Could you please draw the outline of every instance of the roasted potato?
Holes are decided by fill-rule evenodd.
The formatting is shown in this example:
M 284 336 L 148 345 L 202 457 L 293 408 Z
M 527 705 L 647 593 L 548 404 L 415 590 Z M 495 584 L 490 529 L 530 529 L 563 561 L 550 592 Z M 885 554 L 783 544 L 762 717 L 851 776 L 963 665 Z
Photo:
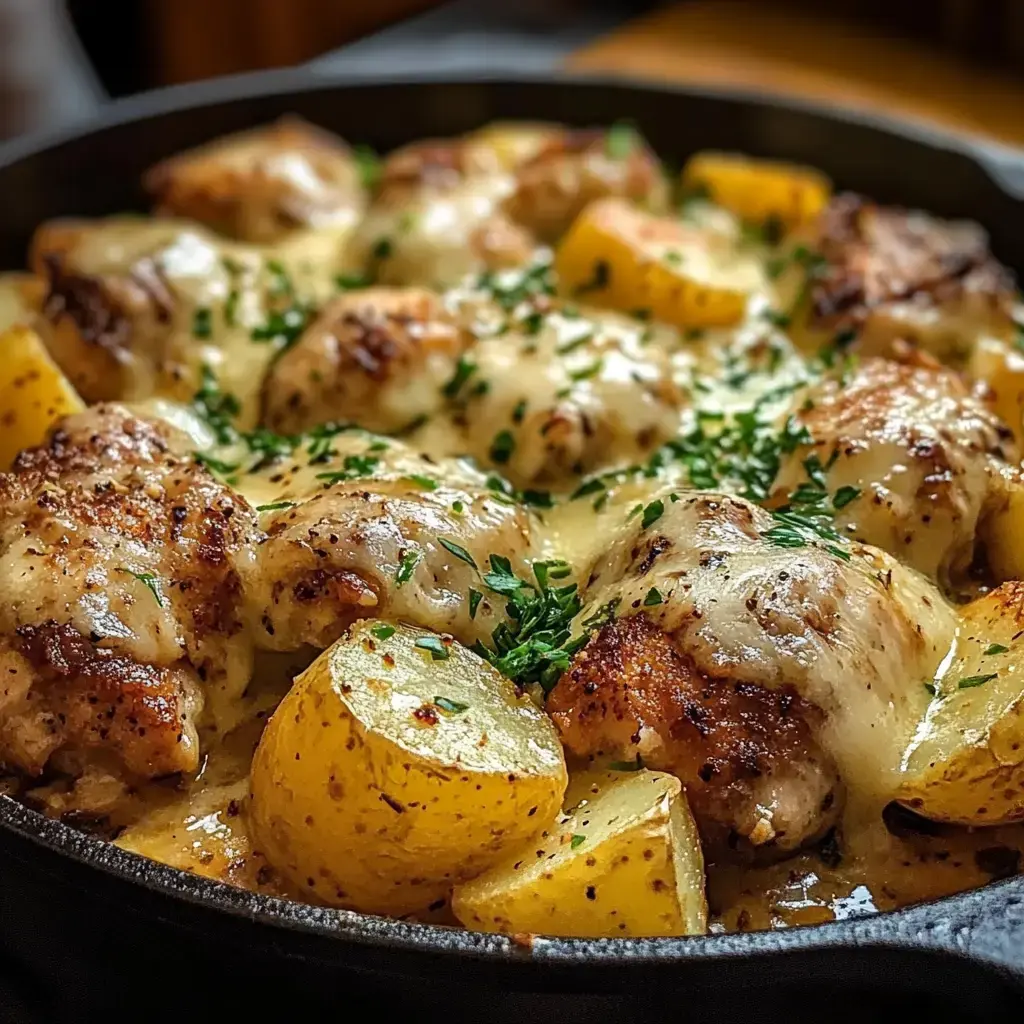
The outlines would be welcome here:
M 547 716 L 477 655 L 448 639 L 410 627 L 363 620 L 304 671 L 272 717 L 257 749 L 252 772 L 252 823 L 256 847 L 284 876 L 319 901 L 367 912 L 402 914 L 420 912 L 446 896 L 452 885 L 476 875 L 526 843 L 558 814 L 567 781 L 561 746 Z
M 1024 580 L 1024 486 L 1017 484 L 1009 488 L 1004 505 L 981 524 L 979 532 L 984 543 L 986 558 L 990 569 L 997 580 Z
M 984 337 L 979 339 L 972 351 L 967 369 L 971 377 L 986 384 L 994 411 L 1012 430 L 1018 445 L 1024 449 L 1024 354 L 997 338 Z
M 555 264 L 561 288 L 566 294 L 599 305 L 630 312 L 646 309 L 655 319 L 682 327 L 730 326 L 739 322 L 744 316 L 750 294 L 764 287 L 763 273 L 754 257 L 739 252 L 733 238 L 682 222 L 645 213 L 621 199 L 603 199 L 590 204 L 574 222 L 556 251 Z
M 724 207 L 745 221 L 757 223 L 775 219 L 785 229 L 791 230 L 812 223 L 826 206 L 831 193 L 831 183 L 822 173 L 811 168 L 723 152 L 708 151 L 695 154 L 684 167 L 682 178 L 684 190 L 690 193 L 700 192 L 713 202 Z
M 479 877 L 454 889 L 452 910 L 467 928 L 513 933 L 537 933 L 580 937 L 659 936 L 704 933 L 707 921 L 701 844 L 680 783 L 674 776 L 642 770 L 637 772 L 588 772 L 574 778 L 567 795 L 567 811 L 534 845 L 511 855 Z
M 4 410 L 0 435 L 0 463 L 5 471 L 21 449 L 41 444 L 55 420 L 85 408 L 70 383 L 51 358 L 38 335 L 25 327 L 14 327 L 0 335 L 0 409 Z
M 991 825 L 1024 820 L 1024 636 L 1024 582 L 1008 582 L 964 608 L 956 652 L 948 671 L 936 686 L 936 695 L 926 718 L 903 758 L 904 778 L 897 799 L 928 819 L 971 825 Z

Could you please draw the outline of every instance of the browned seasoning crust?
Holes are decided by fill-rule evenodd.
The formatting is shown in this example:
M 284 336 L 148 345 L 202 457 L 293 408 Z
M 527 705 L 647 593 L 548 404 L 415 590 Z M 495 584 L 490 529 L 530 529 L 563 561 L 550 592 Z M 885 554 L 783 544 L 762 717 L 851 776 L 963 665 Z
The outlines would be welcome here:
M 684 782 L 690 803 L 706 841 L 718 850 L 740 838 L 758 846 L 768 842 L 788 850 L 828 828 L 839 808 L 839 784 L 834 765 L 812 736 L 822 712 L 786 686 L 771 690 L 725 677 L 708 678 L 642 613 L 606 624 L 580 654 L 552 691 L 546 705 L 567 749 L 577 756 L 631 761 L 640 756 L 648 767 L 673 773 Z M 756 805 L 772 806 L 773 797 L 784 812 L 775 819 L 775 835 L 766 834 Z M 801 793 L 797 801 L 788 801 L 786 791 Z M 797 812 L 786 820 L 786 809 Z
M 143 779 L 196 768 L 198 759 L 197 718 L 203 705 L 202 688 L 223 680 L 232 642 L 241 642 L 242 619 L 237 559 L 256 536 L 255 517 L 249 506 L 196 463 L 170 429 L 134 417 L 116 406 L 101 406 L 65 420 L 44 446 L 21 453 L 10 473 L 0 475 L 0 717 L 0 763 L 36 775 L 56 756 L 65 770 L 80 771 L 94 758 L 130 778 Z
M 916 211 L 881 206 L 857 194 L 843 193 L 835 196 L 821 217 L 817 247 L 827 263 L 811 289 L 812 316 L 819 326 L 866 328 L 878 345 L 902 336 L 927 344 L 927 337 L 917 338 L 913 326 L 890 322 L 889 316 L 895 307 L 909 307 L 919 311 L 942 310 L 962 319 L 999 328 L 1008 323 L 1015 292 L 1014 276 L 991 256 L 986 233 L 975 223 L 943 221 Z
M 350 421 L 372 431 L 395 432 L 419 417 L 434 413 L 444 401 L 443 385 L 453 375 L 459 355 L 474 340 L 445 313 L 439 296 L 423 289 L 377 287 L 342 296 L 329 303 L 296 344 L 274 364 L 264 386 L 265 423 L 272 429 L 284 433 L 298 432 L 328 421 Z
M 524 226 L 542 241 L 552 242 L 565 232 L 575 217 L 592 201 L 608 197 L 619 197 L 634 200 L 655 211 L 661 211 L 667 206 L 668 190 L 658 157 L 637 137 L 629 138 L 620 153 L 609 142 L 608 133 L 602 130 L 566 130 L 553 135 L 516 171 L 514 191 L 505 203 L 505 209 L 514 221 Z
M 146 174 L 143 185 L 152 196 L 158 213 L 190 218 L 231 237 L 254 243 L 272 243 L 298 227 L 321 227 L 340 222 L 352 222 L 362 209 L 364 197 L 357 167 L 349 148 L 340 138 L 292 116 L 254 131 L 231 135 L 159 163 Z

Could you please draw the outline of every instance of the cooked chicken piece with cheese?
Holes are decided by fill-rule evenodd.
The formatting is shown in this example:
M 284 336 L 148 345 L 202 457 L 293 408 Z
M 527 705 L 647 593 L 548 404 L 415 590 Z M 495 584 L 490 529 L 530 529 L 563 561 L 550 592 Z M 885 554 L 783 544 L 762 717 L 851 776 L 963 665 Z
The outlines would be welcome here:
M 165 426 L 137 418 L 118 406 L 99 406 L 63 420 L 45 445 L 21 452 L 11 472 L 0 475 L 0 655 L 4 681 L 0 690 L 0 763 L 34 776 L 50 766 L 75 775 L 101 767 L 129 783 L 197 768 L 200 751 L 197 730 L 202 718 L 213 728 L 227 729 L 245 713 L 240 699 L 251 674 L 251 658 L 242 615 L 240 572 L 251 558 L 258 523 L 250 507 L 191 458 L 186 440 Z
M 821 217 L 818 247 L 826 262 L 811 289 L 812 319 L 816 326 L 836 330 L 852 328 L 860 332 L 860 348 L 868 354 L 888 355 L 893 340 L 909 341 L 945 360 L 961 360 L 968 356 L 977 338 L 987 335 L 1007 336 L 1014 328 L 1011 315 L 1015 292 L 1014 276 L 991 256 L 986 233 L 976 223 L 944 221 L 918 211 L 880 206 L 860 196 L 847 193 L 836 196 Z
M 668 211 L 669 189 L 660 162 L 639 136 L 629 126 L 621 125 L 608 130 L 565 130 L 552 137 L 516 169 L 514 190 L 505 202 L 504 208 L 514 221 L 528 229 L 537 238 L 548 243 L 556 242 L 580 212 L 593 200 L 612 197 L 631 200 L 656 213 Z
M 673 353 L 683 346 L 676 332 L 614 313 L 562 307 L 540 300 L 522 318 L 515 318 L 497 337 L 481 339 L 466 353 L 449 390 L 451 397 L 446 414 L 431 419 L 410 441 L 430 451 L 445 444 L 449 451 L 470 454 L 480 463 L 494 466 L 518 487 L 574 490 L 583 474 L 640 461 L 678 432 L 681 411 L 689 402 L 689 392 L 675 380 Z
M 545 293 L 544 263 L 532 269 L 489 275 L 486 287 L 461 289 L 440 297 L 420 289 L 373 288 L 347 294 L 334 301 L 271 370 L 264 390 L 265 423 L 277 431 L 296 432 L 329 422 L 353 422 L 381 432 L 397 432 L 418 424 L 409 442 L 429 452 L 471 456 L 481 464 L 495 466 L 519 487 L 559 485 L 574 489 L 581 473 L 642 458 L 675 434 L 689 393 L 676 382 L 672 356 L 683 347 L 677 332 L 613 313 L 562 306 Z
M 955 613 L 928 582 L 873 548 L 784 547 L 771 514 L 741 499 L 715 494 L 661 491 L 645 508 L 644 516 L 630 516 L 593 567 L 582 617 L 643 616 L 605 624 L 556 685 L 546 704 L 569 751 L 579 756 L 631 761 L 639 756 L 647 766 L 676 773 L 683 781 L 706 839 L 716 849 L 735 844 L 776 853 L 792 850 L 821 834 L 837 817 L 845 791 L 879 812 L 895 790 L 901 754 L 930 699 L 923 684 L 932 680 L 955 632 Z
M 437 462 L 416 454 L 400 441 L 385 440 L 357 431 L 346 431 L 304 443 L 291 457 L 241 479 L 238 486 L 256 502 L 267 501 L 260 523 L 267 535 L 244 577 L 256 643 L 272 650 L 292 650 L 304 644 L 326 648 L 356 619 L 377 617 L 408 622 L 470 644 L 488 637 L 504 615 L 502 602 L 486 595 L 475 607 L 469 599 L 471 589 L 482 590 L 478 567 L 485 572 L 490 554 L 505 556 L 522 573 L 535 544 L 530 513 L 488 489 L 483 475 L 451 459 Z
M 453 377 L 461 353 L 474 338 L 447 313 L 439 296 L 423 289 L 374 288 L 342 295 L 327 306 L 296 344 L 272 365 L 265 387 L 264 422 L 275 431 L 294 434 L 329 421 L 356 423 L 369 430 L 390 434 L 438 411 L 445 402 L 445 385 Z
M 958 374 L 940 367 L 902 365 L 888 360 L 868 359 L 841 380 L 832 378 L 810 391 L 796 415 L 813 440 L 797 448 L 784 465 L 775 486 L 774 501 L 783 501 L 802 484 L 816 486 L 823 480 L 830 495 L 839 495 L 837 528 L 851 538 L 879 547 L 945 586 L 962 579 L 970 567 L 988 516 L 1006 505 L 1011 488 L 1018 485 L 1020 456 L 1010 430 L 973 394 Z
M 226 137 L 168 159 L 152 168 L 145 177 L 144 185 L 155 201 L 158 215 L 192 219 L 220 233 L 242 241 L 263 244 L 278 242 L 297 228 L 334 228 L 354 225 L 366 202 L 358 163 L 348 146 L 339 137 L 295 118 L 286 118 L 272 125 Z
M 377 195 L 354 240 L 351 256 L 382 283 L 452 287 L 470 273 L 519 265 L 527 261 L 538 243 L 554 241 L 590 200 L 611 196 L 633 199 L 657 211 L 667 208 L 668 188 L 656 158 L 636 134 L 625 128 L 606 132 L 509 123 L 456 139 L 426 140 L 397 150 L 384 161 Z
M 89 401 L 150 398 L 155 395 L 188 401 L 199 388 L 202 366 L 209 366 L 241 406 L 241 424 L 253 425 L 258 413 L 258 396 L 264 369 L 289 333 L 297 334 L 305 319 L 304 302 L 322 295 L 330 276 L 330 264 L 312 271 L 283 251 L 267 258 L 258 250 L 221 242 L 202 229 L 181 221 L 155 221 L 121 217 L 95 221 L 54 221 L 40 227 L 33 242 L 32 266 L 46 282 L 41 331 L 53 356 L 83 397 Z

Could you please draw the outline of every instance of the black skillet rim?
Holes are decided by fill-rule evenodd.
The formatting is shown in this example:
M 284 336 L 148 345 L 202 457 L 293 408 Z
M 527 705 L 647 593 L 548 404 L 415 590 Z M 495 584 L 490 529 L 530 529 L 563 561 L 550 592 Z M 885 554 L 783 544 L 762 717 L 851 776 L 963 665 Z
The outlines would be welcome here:
M 580 966 L 732 960 L 752 956 L 869 946 L 908 946 L 969 956 L 973 942 L 955 933 L 970 932 L 972 920 L 1024 905 L 1024 876 L 885 913 L 787 930 L 668 938 L 565 939 L 538 937 L 528 947 L 504 936 L 307 905 L 230 886 L 134 854 L 38 813 L 5 796 L 0 796 L 0 828 L 85 866 L 163 896 L 283 930 L 331 940 L 339 950 L 345 943 L 503 963 L 542 963 Z M 312 67 L 258 72 L 162 89 L 112 103 L 88 122 L 33 134 L 0 145 L 0 168 L 61 144 L 110 128 L 182 110 L 253 98 L 378 86 L 543 84 L 573 88 L 608 88 L 752 103 L 766 108 L 798 111 L 840 122 L 870 127 L 937 149 L 956 152 L 977 164 L 1011 197 L 1024 200 L 1024 151 L 968 133 L 944 129 L 923 120 L 860 111 L 778 94 L 647 80 L 615 75 L 569 75 L 510 71 L 441 75 L 432 73 L 387 77 L 326 73 Z M 978 950 L 994 966 L 1010 966 L 997 949 Z

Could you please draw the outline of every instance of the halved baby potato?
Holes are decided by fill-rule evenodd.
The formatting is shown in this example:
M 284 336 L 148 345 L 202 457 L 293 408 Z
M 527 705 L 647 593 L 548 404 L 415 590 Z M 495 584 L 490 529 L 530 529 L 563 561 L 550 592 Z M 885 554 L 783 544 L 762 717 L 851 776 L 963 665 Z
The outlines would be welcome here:
M 764 274 L 756 258 L 737 249 L 734 239 L 693 225 L 648 214 L 620 198 L 594 201 L 577 217 L 556 251 L 554 264 L 563 293 L 583 301 L 628 312 L 647 311 L 654 319 L 677 326 L 696 328 L 733 325 L 743 319 L 750 294 L 764 287 Z
M 813 222 L 828 203 L 831 193 L 831 183 L 825 175 L 812 168 L 780 162 L 755 159 L 744 155 L 713 151 L 696 153 L 683 168 L 682 177 L 684 189 L 690 192 L 700 191 L 713 202 L 727 209 L 745 221 L 759 223 L 775 219 L 787 230 L 792 230 Z
M 954 661 L 937 686 L 936 698 L 904 757 L 902 767 L 904 778 L 896 798 L 921 815 L 937 820 L 968 825 L 995 825 L 1024 819 L 1024 582 L 1014 581 L 1005 584 L 964 608 Z
M 635 772 L 587 772 L 571 780 L 565 814 L 533 845 L 511 855 L 479 877 L 454 889 L 452 909 L 466 928 L 488 931 L 586 937 L 661 936 L 705 933 L 707 924 L 703 859 L 699 837 L 679 780 L 670 775 L 643 770 Z
M 3 411 L 0 423 L 0 468 L 7 470 L 20 450 L 42 443 L 53 424 L 62 417 L 83 410 L 84 406 L 76 391 L 52 359 L 42 341 L 34 331 L 24 327 L 14 327 L 0 335 L 0 407 Z
M 567 780 L 561 745 L 548 717 L 484 660 L 451 640 L 408 626 L 361 620 L 299 676 L 267 726 L 253 761 L 251 817 L 255 847 L 295 885 L 321 902 L 363 911 L 394 915 L 421 912 L 447 895 L 452 886 L 486 870 L 508 852 L 522 847 L 558 814 Z
M 1010 486 L 1003 504 L 980 524 L 979 531 L 985 547 L 985 554 L 990 569 L 997 580 L 1024 580 L 1024 486 L 1018 483 Z

